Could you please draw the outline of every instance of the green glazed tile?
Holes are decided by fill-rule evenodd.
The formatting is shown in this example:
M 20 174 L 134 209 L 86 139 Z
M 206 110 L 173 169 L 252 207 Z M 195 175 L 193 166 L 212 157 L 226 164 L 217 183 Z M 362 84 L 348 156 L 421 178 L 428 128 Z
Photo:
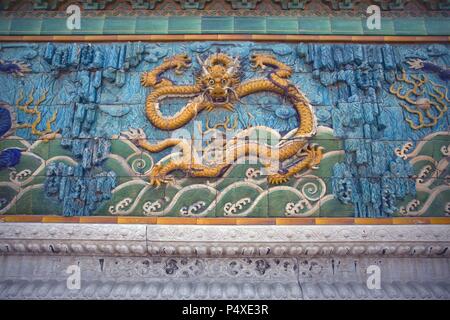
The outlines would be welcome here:
M 298 30 L 300 34 L 329 34 L 331 31 L 331 27 L 329 18 L 304 17 L 298 18 L 299 30 Z
M 136 19 L 135 32 L 137 34 L 167 34 L 168 32 L 168 19 L 165 17 L 139 17 Z
M 450 35 L 450 18 L 443 18 L 427 17 L 425 18 L 425 22 L 426 30 L 428 35 Z
M 263 17 L 235 17 L 234 20 L 234 27 L 235 33 L 265 33 L 266 31 L 266 19 Z
M 349 18 L 331 18 L 331 30 L 333 34 L 345 34 L 356 35 L 363 34 L 363 31 L 362 22 L 360 18 L 351 18 L 347 17 Z
M 238 218 L 245 217 L 268 217 L 268 198 L 265 185 L 259 186 L 243 183 L 243 179 L 229 178 L 224 178 L 227 187 L 223 188 L 217 185 L 217 189 L 219 190 L 216 202 L 216 217 L 234 217 Z
M 170 34 L 196 34 L 201 33 L 201 17 L 169 17 L 169 21 L 168 28 Z
M 94 34 L 103 34 L 104 18 L 105 17 L 97 17 L 95 18 L 87 18 L 81 19 L 81 28 L 79 29 L 72 30 L 72 34 L 87 34 L 85 35 Z
M 54 199 L 49 199 L 46 195 L 46 193 L 43 186 L 35 189 L 31 189 L 26 193 L 28 199 L 31 198 L 31 208 L 28 207 L 30 204 L 29 202 L 22 210 L 17 212 L 17 214 L 23 214 L 46 215 L 54 215 L 62 212 L 63 210 L 62 203 Z M 45 201 L 41 200 L 45 199 Z
M 283 184 L 283 188 L 277 187 L 279 186 L 269 185 L 270 191 L 268 195 L 269 212 L 269 216 L 276 216 L 281 217 L 285 216 L 296 217 L 319 216 L 319 206 L 322 193 L 326 195 L 328 189 L 326 186 L 326 178 L 322 177 L 304 176 L 299 178 L 291 177 L 288 181 Z M 298 190 L 303 194 L 303 196 L 299 196 Z
M 342 203 L 342 202 L 335 198 L 325 198 L 320 200 L 320 208 L 319 217 L 354 217 L 354 205 L 350 203 L 346 204 Z
M 439 162 L 447 157 L 443 151 L 444 150 L 445 150 L 450 143 L 450 139 L 447 135 L 447 137 L 441 136 L 437 137 L 431 141 L 432 145 L 432 150 L 433 150 L 431 155 L 433 159 Z M 445 169 L 450 169 L 450 164 L 447 164 L 447 168 Z M 441 178 L 443 178 L 443 174 Z M 436 174 L 438 174 L 437 171 Z
M 16 214 L 16 205 L 11 203 L 16 200 L 15 199 L 15 198 L 20 191 L 20 188 L 19 190 L 15 190 L 15 189 L 9 186 L 4 185 L 1 189 L 1 197 L 2 201 L 0 201 L 0 209 L 5 210 L 2 214 Z M 4 208 L 9 207 L 8 210 Z
M 395 35 L 394 23 L 392 19 L 390 18 L 381 18 L 381 28 L 379 29 L 372 29 L 372 30 L 367 27 L 367 19 L 362 19 L 362 21 L 363 31 L 365 35 Z
M 297 34 L 298 32 L 298 25 L 299 27 L 298 19 L 296 18 L 283 17 L 283 18 L 272 17 L 268 17 L 267 20 L 267 33 L 282 34 Z
M 65 19 L 47 18 L 42 22 L 41 33 L 43 35 L 48 35 L 71 34 L 72 30 L 68 29 L 66 24 L 67 20 Z
M 192 187 L 188 190 L 186 190 L 180 195 L 178 189 L 167 185 L 164 186 L 165 190 L 164 195 L 159 197 L 159 201 L 162 207 L 171 208 L 164 216 L 179 217 L 193 217 L 197 216 L 210 217 L 214 217 L 216 213 L 215 210 L 215 204 L 218 194 L 214 187 L 214 181 L 208 180 L 211 183 L 207 186 L 206 180 L 202 178 L 187 177 L 186 183 Z M 159 188 L 155 190 L 149 189 L 145 195 L 144 199 L 149 199 L 148 201 L 155 202 L 158 196 L 153 195 L 158 192 Z
M 43 19 L 37 18 L 15 18 L 11 21 L 10 30 L 10 34 L 13 35 L 39 35 L 41 30 L 42 20 Z
M 25 188 L 26 187 L 22 187 L 20 191 L 22 194 L 20 198 L 20 201 L 16 201 L 14 205 L 11 209 L 10 213 L 14 214 L 18 214 L 22 215 L 27 214 L 31 214 L 32 212 L 32 204 L 33 192 L 31 191 L 37 190 L 34 192 L 38 192 L 38 189 L 30 188 L 29 187 L 26 191 Z M 42 198 L 41 201 L 42 203 Z
M 424 18 L 399 18 L 395 20 L 394 19 L 395 34 L 398 35 L 426 35 L 427 33 L 425 26 Z
M 134 34 L 135 32 L 136 18 L 134 17 L 106 17 L 105 20 L 103 30 L 103 34 Z
M 0 20 L 0 34 L 3 35 L 8 35 L 10 32 L 11 18 L 3 18 L 1 19 Z
M 233 25 L 233 17 L 202 17 L 201 27 L 202 33 L 233 33 L 234 28 Z
M 99 206 L 91 215 L 100 216 L 108 216 L 113 213 L 117 214 L 118 210 L 126 211 L 129 216 L 142 214 L 142 209 L 137 206 L 133 207 L 135 201 L 139 194 L 144 188 L 144 186 L 136 184 L 134 185 L 130 185 L 123 187 L 112 195 L 112 197 L 106 201 L 102 202 Z M 120 207 L 120 203 L 127 198 L 131 200 L 128 205 Z
M 415 196 L 408 195 L 403 199 L 399 199 L 395 205 L 397 209 L 393 214 L 394 217 L 404 217 L 408 207 L 410 206 L 411 202 L 415 200 L 418 201 L 418 206 L 412 210 L 414 212 L 421 211 L 420 217 L 442 217 L 446 216 L 447 203 L 450 196 L 450 190 L 444 189 L 437 193 L 436 193 L 434 197 L 430 199 L 430 194 L 424 191 L 417 190 Z M 436 179 L 434 183 L 430 186 L 432 190 L 437 187 L 441 187 L 445 185 L 444 179 Z M 428 206 L 424 209 L 425 204 Z M 413 217 L 414 213 L 411 214 Z

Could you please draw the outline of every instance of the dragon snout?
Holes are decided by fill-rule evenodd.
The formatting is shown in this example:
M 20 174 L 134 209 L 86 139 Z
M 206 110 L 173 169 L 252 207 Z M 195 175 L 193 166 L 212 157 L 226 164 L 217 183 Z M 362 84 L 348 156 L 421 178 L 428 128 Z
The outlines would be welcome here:
M 219 104 L 226 103 L 228 100 L 228 95 L 226 90 L 222 88 L 215 88 L 209 91 L 209 96 L 212 102 L 215 103 Z
M 214 88 L 211 92 L 211 96 L 215 98 L 224 97 L 226 95 L 226 91 L 222 88 Z

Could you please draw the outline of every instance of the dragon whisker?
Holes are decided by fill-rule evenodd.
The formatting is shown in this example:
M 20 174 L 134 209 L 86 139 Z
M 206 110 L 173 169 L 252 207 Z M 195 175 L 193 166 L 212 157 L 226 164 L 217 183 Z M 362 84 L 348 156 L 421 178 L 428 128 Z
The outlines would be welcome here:
M 243 104 L 245 104 L 239 97 L 236 91 L 230 87 L 227 87 L 226 90 L 229 91 L 234 94 L 235 97 L 237 101 Z

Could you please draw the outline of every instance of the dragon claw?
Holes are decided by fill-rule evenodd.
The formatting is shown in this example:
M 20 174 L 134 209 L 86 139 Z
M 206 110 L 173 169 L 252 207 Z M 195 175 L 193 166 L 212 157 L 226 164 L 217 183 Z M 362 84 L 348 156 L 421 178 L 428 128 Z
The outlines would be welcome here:
M 179 75 L 183 74 L 184 70 L 188 69 L 191 65 L 191 59 L 185 54 L 181 54 L 173 57 L 172 60 L 175 66 L 175 74 Z
M 311 144 L 307 145 L 306 150 L 303 150 L 305 155 L 309 156 L 310 158 L 310 162 L 309 160 L 308 167 L 311 169 L 318 169 L 319 167 L 320 162 L 323 156 L 323 151 L 326 149 L 316 144 Z
M 270 184 L 274 184 L 276 185 L 284 183 L 288 181 L 289 179 L 286 175 L 277 173 L 278 174 L 275 174 L 268 176 L 268 180 Z
M 418 58 L 416 59 L 410 59 L 407 63 L 410 67 L 412 69 L 420 69 L 424 67 L 423 60 L 422 60 Z
M 259 69 L 259 68 L 263 70 L 267 68 L 266 63 L 269 59 L 273 59 L 273 56 L 264 54 L 253 54 L 250 59 L 252 69 L 254 70 Z
M 317 144 L 307 144 L 302 148 L 298 151 L 296 156 L 303 159 L 298 163 L 302 165 L 296 169 L 290 168 L 291 172 L 289 174 L 287 170 L 279 171 L 278 173 L 268 176 L 268 182 L 272 184 L 279 184 L 287 182 L 292 174 L 298 173 L 301 169 L 319 169 L 319 165 L 323 155 L 324 148 Z
M 227 103 L 222 106 L 222 107 L 229 111 L 233 112 L 234 111 L 234 107 L 231 103 Z
M 158 187 L 162 185 L 163 184 L 175 184 L 175 178 L 172 176 L 167 176 L 159 172 L 163 169 L 163 165 L 155 165 L 153 169 L 151 171 L 149 177 L 149 184 L 153 186 Z
M 210 112 L 214 110 L 214 105 L 211 103 L 204 103 L 205 107 L 205 110 L 208 112 Z
M 139 146 L 141 140 L 143 140 L 147 139 L 146 135 L 142 128 L 136 128 L 138 129 L 131 128 L 130 127 L 128 131 L 122 131 L 119 136 L 126 139 L 130 140 L 134 144 Z

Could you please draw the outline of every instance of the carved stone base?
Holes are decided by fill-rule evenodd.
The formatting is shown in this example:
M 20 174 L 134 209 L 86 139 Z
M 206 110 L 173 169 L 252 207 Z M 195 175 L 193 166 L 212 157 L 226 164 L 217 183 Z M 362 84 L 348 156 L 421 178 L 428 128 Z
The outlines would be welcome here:
M 34 224 L 5 223 L 0 225 L 0 298 L 7 299 L 274 299 L 450 299 L 449 227 L 436 225 L 410 226 L 209 226 Z M 380 289 L 370 289 L 367 283 L 369 266 L 378 266 L 380 271 Z M 79 267 L 79 289 L 71 286 L 70 266 Z

